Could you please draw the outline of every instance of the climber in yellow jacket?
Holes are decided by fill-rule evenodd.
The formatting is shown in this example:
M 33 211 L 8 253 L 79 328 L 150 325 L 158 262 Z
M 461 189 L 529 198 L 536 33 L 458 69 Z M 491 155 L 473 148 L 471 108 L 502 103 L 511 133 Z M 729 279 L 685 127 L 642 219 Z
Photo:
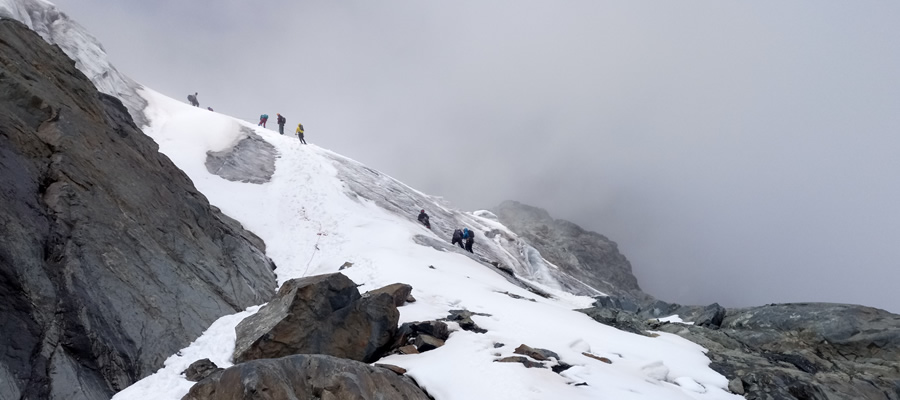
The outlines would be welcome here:
M 296 134 L 297 134 L 301 143 L 306 144 L 305 140 L 304 139 L 304 129 L 302 124 L 298 124 L 298 126 L 296 130 Z

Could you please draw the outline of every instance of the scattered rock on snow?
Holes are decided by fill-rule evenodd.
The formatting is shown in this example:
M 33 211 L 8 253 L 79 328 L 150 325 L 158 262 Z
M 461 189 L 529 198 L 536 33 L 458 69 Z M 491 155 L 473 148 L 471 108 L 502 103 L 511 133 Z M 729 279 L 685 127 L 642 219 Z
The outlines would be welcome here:
M 522 344 L 514 350 L 514 353 L 528 356 L 536 360 L 543 361 L 549 360 L 550 358 L 554 358 L 559 361 L 559 355 L 552 351 L 544 349 L 537 348 L 533 348 L 524 344 Z
M 605 357 L 598 356 L 587 352 L 583 352 L 582 355 L 608 364 L 612 364 L 611 360 Z
M 384 287 L 367 292 L 364 296 L 374 295 L 384 293 L 391 295 L 394 300 L 394 305 L 398 307 L 403 305 L 411 295 L 412 286 L 402 283 L 393 283 L 395 284 L 388 285 Z
M 389 346 L 396 332 L 399 313 L 391 296 L 383 293 L 365 297 L 360 296 L 355 284 L 347 277 L 339 273 L 290 280 L 284 283 L 275 298 L 253 315 L 240 322 L 236 328 L 237 337 L 233 360 L 237 363 L 264 358 L 277 358 L 295 354 L 323 354 L 360 361 L 369 362 L 377 360 Z
M 194 382 L 198 382 L 206 378 L 216 372 L 224 370 L 216 365 L 207 358 L 193 362 L 187 369 L 182 372 L 185 376 L 187 380 Z
M 533 302 L 536 302 L 536 300 L 529 298 L 505 291 L 501 292 L 499 291 L 496 293 L 504 294 L 512 298 L 517 299 L 525 300 Z
M 447 318 L 447 320 L 456 322 L 459 324 L 461 329 L 478 333 L 485 333 L 488 331 L 477 326 L 477 324 L 470 318 L 475 315 L 484 316 L 490 316 L 490 314 L 476 313 L 466 310 L 449 310 L 450 314 Z
M 343 270 L 349 268 L 353 266 L 353 263 L 348 261 L 348 262 L 343 263 L 339 268 L 339 270 Z
M 419 354 L 419 352 L 416 346 L 414 345 L 407 345 L 400 347 L 398 350 L 400 354 Z
M 519 363 L 523 364 L 527 368 L 546 368 L 544 364 L 540 362 L 531 361 L 527 357 L 519 356 L 512 356 L 508 357 L 502 358 L 493 361 L 495 362 L 510 363 Z

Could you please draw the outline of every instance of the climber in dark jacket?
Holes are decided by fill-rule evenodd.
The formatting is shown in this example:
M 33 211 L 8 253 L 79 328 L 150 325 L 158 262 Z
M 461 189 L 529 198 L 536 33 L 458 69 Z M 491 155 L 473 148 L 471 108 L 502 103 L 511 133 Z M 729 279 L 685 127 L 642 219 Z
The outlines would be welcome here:
M 474 238 L 475 232 L 466 228 L 464 228 L 463 233 L 463 237 L 465 240 L 465 250 L 469 251 L 470 253 L 474 253 L 472 249 L 473 244 L 474 242 Z
M 458 244 L 461 248 L 465 249 L 462 239 L 463 234 L 461 230 L 460 229 L 456 229 L 453 233 L 453 235 L 451 243 L 453 245 Z
M 284 133 L 284 126 L 286 122 L 286 118 L 279 113 L 278 112 L 276 121 L 277 123 L 279 128 L 279 132 L 282 136 Z
M 188 99 L 192 106 L 199 107 L 199 103 L 197 98 L 198 94 L 198 93 L 194 92 L 196 93 L 192 95 L 188 94 Z
M 418 221 L 423 224 L 428 228 L 431 229 L 430 223 L 429 220 L 429 216 L 426 214 L 424 209 L 423 208 L 418 216 Z

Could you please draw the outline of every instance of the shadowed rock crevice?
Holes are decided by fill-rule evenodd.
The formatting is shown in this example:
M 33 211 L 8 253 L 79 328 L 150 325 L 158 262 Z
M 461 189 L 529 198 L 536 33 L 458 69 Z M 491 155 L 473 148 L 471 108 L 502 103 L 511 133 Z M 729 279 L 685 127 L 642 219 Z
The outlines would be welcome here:
M 19 22 L 0 19 L 0 227 L 0 335 L 4 341 L 0 362 L 0 392 L 30 399 L 108 399 L 116 392 L 161 367 L 164 360 L 199 336 L 216 318 L 268 300 L 276 288 L 271 262 L 238 223 L 224 221 L 181 171 L 158 151 L 158 146 L 138 129 L 120 100 L 99 92 L 58 47 L 52 47 Z
M 278 153 L 274 146 L 264 140 L 251 129 L 241 125 L 240 130 L 245 137 L 238 141 L 233 147 L 218 152 L 208 151 L 205 165 L 210 173 L 231 181 L 259 184 L 269 182 L 275 170 L 275 162 L 278 157 Z

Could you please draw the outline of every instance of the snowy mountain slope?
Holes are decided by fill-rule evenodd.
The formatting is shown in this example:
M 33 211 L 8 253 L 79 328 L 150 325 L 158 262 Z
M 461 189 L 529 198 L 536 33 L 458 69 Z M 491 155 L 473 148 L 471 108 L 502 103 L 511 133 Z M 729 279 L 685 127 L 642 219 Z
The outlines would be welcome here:
M 44 0 L 0 0 L 0 19 L 5 18 L 18 20 L 37 33 L 49 43 L 58 45 L 66 54 L 76 62 L 76 67 L 92 81 L 99 91 L 119 98 L 127 108 L 138 126 L 144 126 L 147 122 L 141 113 L 147 103 L 136 91 L 143 87 L 118 71 L 108 60 L 107 54 L 100 43 L 91 34 L 61 11 L 53 4 Z
M 401 322 L 445 318 L 451 309 L 465 309 L 491 315 L 472 317 L 478 325 L 488 330 L 484 335 L 456 330 L 442 348 L 418 355 L 390 356 L 384 361 L 404 367 L 436 399 L 507 398 L 511 399 L 602 398 L 631 399 L 730 399 L 725 378 L 710 369 L 702 348 L 676 336 L 662 333 L 657 337 L 636 336 L 598 323 L 572 309 L 588 306 L 593 300 L 568 293 L 577 282 L 564 282 L 549 264 L 487 212 L 464 213 L 354 161 L 314 145 L 304 146 L 292 139 L 229 117 L 198 109 L 141 87 L 110 66 L 97 40 L 44 0 L 0 0 L 0 16 L 19 19 L 65 50 L 102 91 L 121 97 L 146 132 L 211 202 L 265 240 L 268 254 L 276 263 L 279 282 L 298 277 L 334 272 L 348 260 L 354 266 L 343 271 L 366 291 L 398 281 L 411 284 L 418 302 L 401 307 Z M 117 399 L 180 399 L 192 384 L 178 375 L 190 362 L 207 357 L 227 367 L 234 341 L 234 325 L 258 308 L 254 307 L 240 314 L 222 317 L 189 347 L 170 358 L 162 370 L 119 393 Z M 227 151 L 246 138 L 251 131 L 273 146 L 278 155 L 270 181 L 260 184 L 227 180 L 210 172 L 206 164 L 208 153 Z M 555 350 L 572 368 L 559 374 L 543 369 L 526 369 L 520 364 L 498 363 L 494 360 L 510 355 L 519 344 Z M 449 245 L 448 235 L 453 228 L 467 226 L 480 232 L 474 256 Z M 485 263 L 495 261 L 511 267 L 531 285 L 551 294 L 551 298 L 538 297 Z M 414 221 L 421 207 L 432 215 L 432 232 Z M 610 365 L 584 356 L 584 351 L 613 360 Z M 531 298 L 534 302 L 511 298 L 503 292 Z
M 335 271 L 348 260 L 353 266 L 342 271 L 368 291 L 395 282 L 410 283 L 418 301 L 400 308 L 402 322 L 446 318 L 450 309 L 464 309 L 492 315 L 473 319 L 489 332 L 482 335 L 457 329 L 442 348 L 418 355 L 393 355 L 382 361 L 402 366 L 436 399 L 506 398 L 510 399 L 605 398 L 628 399 L 725 399 L 737 397 L 726 391 L 727 380 L 710 369 L 702 348 L 671 334 L 649 337 L 626 333 L 596 322 L 573 310 L 591 304 L 592 298 L 574 296 L 551 286 L 534 282 L 553 295 L 552 299 L 541 298 L 514 284 L 479 260 L 505 252 L 502 246 L 491 240 L 476 241 L 477 257 L 450 247 L 446 237 L 450 229 L 463 223 L 480 231 L 505 230 L 498 222 L 456 210 L 362 165 L 314 145 L 302 146 L 294 137 L 284 136 L 226 116 L 195 108 L 146 89 L 148 125 L 145 130 L 213 203 L 266 241 L 269 256 L 276 262 L 279 281 Z M 207 357 L 221 366 L 229 366 L 236 323 L 255 309 L 221 319 L 190 347 L 171 357 L 162 370 L 116 395 L 116 399 L 179 399 L 192 384 L 178 375 L 190 362 Z M 246 138 L 248 128 L 275 147 L 279 155 L 271 181 L 261 184 L 228 181 L 209 172 L 205 164 L 207 153 L 225 150 Z M 546 369 L 527 369 L 519 364 L 493 362 L 510 354 L 520 344 L 555 350 L 572 368 L 558 375 Z M 433 232 L 414 221 L 420 207 L 433 213 Z M 614 360 L 610 365 L 584 356 L 583 351 Z M 534 302 L 511 298 L 501 292 L 532 298 Z

